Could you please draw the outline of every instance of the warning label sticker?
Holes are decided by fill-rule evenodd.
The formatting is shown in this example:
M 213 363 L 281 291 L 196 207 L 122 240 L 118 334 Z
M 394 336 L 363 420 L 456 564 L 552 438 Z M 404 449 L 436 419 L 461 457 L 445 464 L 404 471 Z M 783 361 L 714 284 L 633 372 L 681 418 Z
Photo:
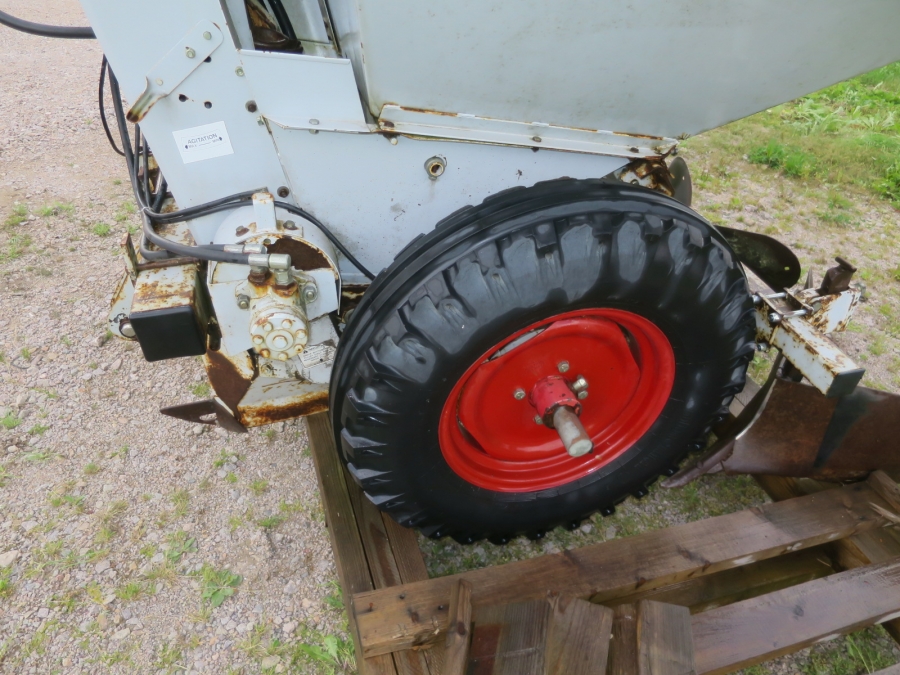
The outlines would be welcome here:
M 336 348 L 330 340 L 317 345 L 307 346 L 299 355 L 301 361 L 304 367 L 309 368 L 317 364 L 333 361 L 336 352 Z
M 172 132 L 177 146 L 185 164 L 227 155 L 233 154 L 233 150 L 224 121 Z

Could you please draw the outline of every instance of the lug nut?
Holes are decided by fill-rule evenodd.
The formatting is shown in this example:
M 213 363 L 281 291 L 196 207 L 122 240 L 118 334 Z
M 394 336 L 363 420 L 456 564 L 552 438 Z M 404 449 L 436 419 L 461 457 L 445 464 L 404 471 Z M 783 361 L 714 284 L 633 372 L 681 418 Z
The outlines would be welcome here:
M 781 317 L 778 313 L 773 312 L 768 315 L 769 322 L 776 325 L 781 323 Z
M 526 393 L 523 389 L 519 388 L 520 389 L 516 389 L 513 395 L 516 400 L 522 400 L 526 397 Z
M 276 335 L 272 341 L 273 346 L 278 349 L 281 350 L 288 346 L 288 341 L 286 337 L 282 335 Z
M 254 335 L 253 338 L 253 342 L 257 344 L 261 344 L 263 341 L 263 337 L 259 335 Z
M 283 352 L 278 355 L 278 359 L 282 361 L 286 361 L 288 357 L 286 353 Z
M 588 388 L 588 382 L 583 376 L 579 375 L 576 380 L 571 386 L 573 390 L 577 393 L 584 391 Z
M 282 322 L 282 327 L 285 328 L 290 328 L 292 325 L 292 321 L 289 319 L 284 319 Z
M 539 415 L 535 415 L 534 418 L 534 420 L 536 424 L 543 424 L 543 420 L 542 419 Z
M 583 400 L 587 398 L 588 396 L 588 391 L 585 390 L 583 391 L 578 392 L 577 397 L 579 400 Z
M 309 285 L 304 288 L 303 293 L 304 300 L 306 303 L 310 303 L 314 302 L 317 298 L 318 292 L 316 287 L 312 285 Z
M 267 322 L 263 327 L 264 332 L 268 332 L 267 333 L 272 331 L 274 327 L 271 323 Z
M 569 362 L 565 361 L 563 361 L 558 364 L 558 368 L 559 372 L 564 373 L 568 371 L 570 367 L 570 366 Z
M 270 355 L 270 351 L 267 349 L 262 349 L 259 354 L 265 358 L 268 358 Z

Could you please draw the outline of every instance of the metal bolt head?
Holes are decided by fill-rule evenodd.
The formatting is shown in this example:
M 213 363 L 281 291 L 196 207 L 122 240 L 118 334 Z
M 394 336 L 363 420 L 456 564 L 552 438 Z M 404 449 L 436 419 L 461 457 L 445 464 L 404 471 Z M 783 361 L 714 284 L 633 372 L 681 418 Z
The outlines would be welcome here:
M 258 125 L 261 126 L 265 126 L 265 122 L 263 118 L 261 117 L 260 116 L 257 120 Z
M 263 327 L 264 332 L 268 332 L 267 333 L 272 331 L 274 327 L 271 323 L 267 322 Z
M 161 78 L 157 78 L 155 81 L 158 86 L 162 86 L 163 85 L 163 81 Z
M 122 335 L 127 338 L 134 338 L 136 334 L 131 322 L 127 320 L 120 321 L 119 330 Z
M 575 381 L 571 386 L 573 390 L 577 393 L 587 389 L 589 385 L 587 380 L 580 374 Z
M 317 119 L 314 118 L 309 120 L 309 124 L 313 126 L 318 126 L 320 123 L 321 122 Z
M 245 73 L 243 68 L 239 66 L 235 70 L 235 74 L 240 77 L 244 77 Z
M 256 344 L 261 344 L 263 341 L 263 337 L 259 335 L 254 335 L 253 338 L 253 342 Z
M 534 422 L 537 424 L 543 424 L 543 420 L 542 419 L 539 415 L 535 415 L 534 418 Z
M 398 140 L 396 136 L 391 136 L 393 137 L 390 137 L 389 141 L 392 145 L 396 145 L 398 144 Z
M 533 136 L 532 138 L 533 142 L 537 143 L 541 143 L 542 142 L 542 138 L 539 136 Z
M 286 186 L 281 186 L 277 189 L 277 193 L 279 197 L 284 198 L 288 197 L 290 194 L 290 189 Z
M 266 349 L 262 349 L 259 354 L 265 358 L 268 358 L 270 355 L 270 350 Z
M 570 366 L 569 362 L 565 361 L 563 361 L 558 364 L 558 369 L 560 373 L 564 373 L 568 371 L 570 367 Z
M 246 102 L 245 107 L 247 111 L 253 113 L 257 112 L 258 108 L 257 103 L 253 100 L 251 100 Z
M 589 393 L 588 391 L 582 391 L 577 394 L 577 398 L 580 400 L 584 400 L 588 397 Z
M 273 346 L 279 349 L 283 349 L 288 346 L 288 342 L 287 338 L 283 335 L 276 335 L 272 341 Z
M 212 34 L 211 36 L 211 32 L 207 31 L 204 31 L 202 35 L 205 40 L 211 40 Z
M 290 328 L 292 325 L 292 320 L 290 319 L 284 319 L 282 322 L 282 327 L 285 328 Z
M 282 361 L 286 361 L 288 357 L 289 356 L 285 353 L 283 352 L 278 355 L 278 359 Z
M 312 285 L 309 285 L 304 288 L 303 293 L 303 298 L 306 303 L 311 303 L 315 301 L 318 296 L 318 292 L 316 287 Z
M 239 295 L 237 299 L 237 303 L 239 308 L 245 310 L 249 308 L 250 298 L 246 295 Z
M 516 400 L 522 400 L 526 397 L 526 393 L 523 389 L 519 388 L 520 389 L 516 389 L 513 395 Z
M 770 323 L 775 324 L 779 324 L 781 321 L 781 317 L 778 313 L 773 312 L 768 315 L 768 319 Z
M 185 53 L 186 57 L 191 59 L 195 58 L 196 54 L 195 50 L 193 48 L 189 47 L 185 47 Z

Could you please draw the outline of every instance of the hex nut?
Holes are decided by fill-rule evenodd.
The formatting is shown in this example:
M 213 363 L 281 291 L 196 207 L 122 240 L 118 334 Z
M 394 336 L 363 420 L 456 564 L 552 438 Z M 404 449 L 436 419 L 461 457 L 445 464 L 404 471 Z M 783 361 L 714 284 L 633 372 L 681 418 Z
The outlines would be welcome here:
M 526 392 L 522 389 L 520 388 L 515 390 L 514 394 L 513 394 L 515 399 L 519 400 L 523 400 L 525 398 L 526 394 Z
M 306 303 L 310 303 L 315 302 L 318 296 L 318 290 L 314 285 L 310 284 L 303 289 L 303 298 Z
M 279 197 L 284 198 L 288 197 L 290 194 L 290 190 L 287 186 L 282 186 L 277 189 L 277 193 Z
M 195 50 L 193 48 L 189 47 L 185 47 L 185 53 L 186 57 L 191 59 L 195 58 L 196 54 Z
M 243 294 L 238 296 L 237 301 L 238 307 L 243 310 L 248 309 L 250 304 L 250 300 L 249 296 Z
M 253 113 L 257 112 L 258 108 L 257 103 L 253 100 L 249 100 L 245 105 L 247 111 L 251 113 Z
M 558 369 L 560 373 L 564 373 L 568 371 L 570 367 L 570 365 L 568 361 L 563 361 L 558 364 Z
M 240 77 L 243 77 L 245 74 L 243 68 L 239 66 L 235 70 L 235 74 Z

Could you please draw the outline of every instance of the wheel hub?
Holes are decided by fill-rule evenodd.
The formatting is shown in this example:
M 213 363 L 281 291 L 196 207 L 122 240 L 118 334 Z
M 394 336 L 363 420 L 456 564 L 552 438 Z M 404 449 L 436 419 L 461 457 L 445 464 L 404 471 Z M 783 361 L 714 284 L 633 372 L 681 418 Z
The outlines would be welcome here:
M 566 313 L 538 322 L 513 335 L 480 358 L 457 382 L 443 409 L 439 431 L 442 453 L 457 475 L 480 487 L 509 493 L 550 489 L 581 478 L 612 462 L 634 444 L 653 424 L 667 401 L 674 379 L 674 355 L 666 337 L 652 322 L 634 313 L 613 309 L 594 309 Z

